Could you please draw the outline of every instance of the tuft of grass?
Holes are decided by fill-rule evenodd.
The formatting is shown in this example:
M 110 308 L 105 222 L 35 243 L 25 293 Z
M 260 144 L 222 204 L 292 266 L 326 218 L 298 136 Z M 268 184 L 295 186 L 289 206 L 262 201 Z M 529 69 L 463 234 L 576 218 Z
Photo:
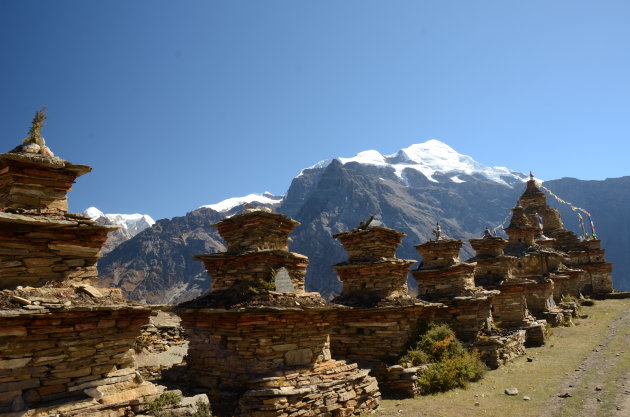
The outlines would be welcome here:
M 191 413 L 190 417 L 212 417 L 211 409 L 210 408 L 209 404 L 206 403 L 199 400 L 196 403 L 197 410 L 192 414 Z
M 158 417 L 167 417 L 170 413 L 167 414 L 163 409 L 168 408 L 178 405 L 181 401 L 181 396 L 175 393 L 171 392 L 167 392 L 162 394 L 154 400 L 148 403 L 148 410 L 153 416 Z

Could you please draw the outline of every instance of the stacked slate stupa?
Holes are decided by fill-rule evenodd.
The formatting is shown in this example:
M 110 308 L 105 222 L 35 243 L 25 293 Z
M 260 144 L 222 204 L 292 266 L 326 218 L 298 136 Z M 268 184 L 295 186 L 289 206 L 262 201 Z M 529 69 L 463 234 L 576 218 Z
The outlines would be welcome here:
M 418 330 L 437 318 L 445 309 L 444 305 L 422 301 L 408 295 L 407 280 L 410 265 L 417 261 L 397 258 L 395 252 L 405 234 L 382 226 L 372 218 L 355 229 L 333 236 L 341 242 L 348 255 L 348 260 L 333 266 L 343 284 L 342 293 L 332 301 L 350 308 L 338 309 L 332 339 L 332 349 L 335 357 L 358 362 L 361 366 L 371 369 L 378 380 L 382 392 L 398 396 L 412 397 L 421 393 L 417 381 L 417 367 L 404 367 L 397 364 L 408 348 L 419 337 Z
M 407 285 L 407 279 L 409 272 L 409 267 L 417 261 L 397 258 L 395 252 L 405 234 L 382 226 L 372 226 L 368 224 L 348 232 L 336 234 L 333 237 L 339 240 L 348 254 L 348 260 L 333 266 L 343 284 L 342 294 L 334 300 L 338 304 L 364 306 L 373 306 L 379 303 L 387 303 L 399 299 L 409 299 Z
M 568 267 L 553 280 L 558 284 L 555 292 L 557 300 L 562 295 L 580 296 L 581 294 L 601 296 L 613 292 L 612 277 L 612 264 L 605 261 L 605 251 L 601 247 L 601 241 L 594 235 L 579 237 L 574 233 L 564 228 L 562 220 L 558 211 L 548 205 L 545 193 L 539 189 L 532 175 L 530 175 L 530 179 L 527 183 L 526 189 L 519 199 L 519 203 L 523 208 L 526 215 L 534 225 L 537 220 L 537 216 L 541 216 L 544 229 L 544 235 L 553 240 L 552 247 L 557 250 L 565 253 L 569 257 L 563 261 Z M 542 244 L 542 231 L 537 230 L 537 243 Z
M 426 242 L 415 247 L 422 257 L 422 262 L 418 268 L 411 272 L 418 284 L 418 297 L 424 300 L 443 303 L 448 306 L 453 318 L 449 323 L 460 339 L 467 341 L 473 341 L 484 328 L 488 328 L 492 320 L 491 307 L 493 297 L 497 295 L 498 291 L 489 291 L 475 285 L 474 273 L 476 264 L 472 263 L 460 262 L 459 251 L 462 245 L 462 241 L 444 236 L 438 223 L 434 232 L 435 239 Z
M 124 301 L 120 290 L 100 289 L 93 287 L 97 280 L 96 262 L 107 235 L 115 227 L 99 226 L 85 215 L 69 213 L 66 195 L 77 178 L 91 171 L 90 166 L 73 164 L 53 155 L 39 134 L 45 117 L 43 111 L 37 113 L 29 137 L 11 152 L 0 155 L 0 414 L 14 412 L 20 416 L 43 415 L 122 416 L 134 409 L 140 411 L 146 395 L 156 395 L 160 389 L 142 380 L 133 365 L 132 347 L 142 325 L 148 322 L 149 308 Z
M 196 385 L 208 388 L 214 414 L 229 416 L 314 416 L 327 415 L 344 416 L 357 415 L 377 407 L 381 397 L 376 380 L 355 364 L 332 359 L 330 349 L 332 307 L 316 293 L 304 293 L 304 277 L 308 261 L 306 257 L 288 251 L 288 235 L 299 223 L 283 215 L 263 209 L 248 209 L 242 214 L 233 216 L 214 225 L 227 243 L 227 252 L 197 256 L 212 277 L 212 291 L 208 294 L 179 306 L 179 312 L 190 341 L 188 356 L 189 375 Z
M 480 267 L 475 275 L 477 281 L 484 284 L 484 288 L 499 290 L 500 294 L 495 297 L 493 304 L 493 318 L 505 329 L 525 329 L 527 333 L 527 343 L 531 345 L 544 345 L 545 335 L 545 322 L 536 320 L 528 308 L 528 299 L 540 299 L 541 311 L 550 311 L 552 299 L 553 282 L 549 280 L 542 269 L 548 256 L 562 256 L 554 250 L 535 244 L 534 239 L 537 228 L 531 225 L 525 215 L 522 207 L 516 206 L 512 211 L 513 215 L 510 224 L 505 230 L 509 237 L 508 241 L 486 233 L 483 238 L 471 240 L 471 244 L 478 254 L 474 259 Z

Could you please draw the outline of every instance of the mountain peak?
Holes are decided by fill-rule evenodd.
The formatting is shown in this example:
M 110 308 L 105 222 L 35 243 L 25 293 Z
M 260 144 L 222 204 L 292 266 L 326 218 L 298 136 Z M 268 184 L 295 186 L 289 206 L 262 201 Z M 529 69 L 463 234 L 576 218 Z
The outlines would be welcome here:
M 271 204 L 277 204 L 282 200 L 284 196 L 277 196 L 265 191 L 263 194 L 252 193 L 245 196 L 229 198 L 218 203 L 202 206 L 199 208 L 209 208 L 218 212 L 226 212 L 242 204 L 252 203 Z
M 350 158 L 336 158 L 340 163 L 345 164 L 353 162 L 360 164 L 387 167 L 392 168 L 401 181 L 406 183 L 403 171 L 407 169 L 412 169 L 420 172 L 432 182 L 440 182 L 433 175 L 437 173 L 448 174 L 479 175 L 491 181 L 511 187 L 510 183 L 523 181 L 526 177 L 524 174 L 513 171 L 503 167 L 490 167 L 477 162 L 471 157 L 459 153 L 447 144 L 436 139 L 431 139 L 424 142 L 411 145 L 398 151 L 394 154 L 385 156 L 375 150 L 369 150 L 363 151 Z M 324 168 L 330 164 L 333 159 L 327 159 L 308 168 L 313 169 Z M 449 176 L 449 181 L 457 183 L 466 182 L 457 175 Z

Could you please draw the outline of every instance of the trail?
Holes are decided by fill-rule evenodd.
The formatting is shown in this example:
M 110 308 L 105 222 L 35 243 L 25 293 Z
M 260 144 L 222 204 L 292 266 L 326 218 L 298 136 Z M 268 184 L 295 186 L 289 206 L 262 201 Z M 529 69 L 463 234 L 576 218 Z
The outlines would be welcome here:
M 591 353 L 582 360 L 578 368 L 568 374 L 563 380 L 559 390 L 545 406 L 540 417 L 581 416 L 605 416 L 626 417 L 630 416 L 630 310 L 625 310 L 612 321 L 601 341 Z

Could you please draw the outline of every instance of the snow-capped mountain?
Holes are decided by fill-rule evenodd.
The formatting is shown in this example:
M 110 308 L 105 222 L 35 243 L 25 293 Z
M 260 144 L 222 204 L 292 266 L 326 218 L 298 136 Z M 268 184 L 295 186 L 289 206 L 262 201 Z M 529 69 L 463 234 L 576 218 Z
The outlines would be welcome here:
M 422 173 L 429 181 L 438 183 L 444 180 L 459 183 L 466 182 L 460 175 L 473 176 L 480 176 L 497 183 L 509 186 L 520 183 L 526 178 L 524 174 L 501 167 L 489 167 L 478 162 L 469 156 L 458 153 L 453 148 L 438 140 L 432 139 L 422 143 L 414 144 L 391 155 L 383 155 L 375 150 L 362 151 L 352 158 L 334 158 L 343 165 L 354 162 L 361 164 L 383 167 L 394 172 L 397 177 L 406 185 L 409 185 L 405 170 L 412 170 Z M 316 169 L 325 168 L 334 160 L 329 158 L 314 165 L 308 169 Z
M 399 258 L 420 259 L 413 246 L 430 239 L 435 222 L 439 221 L 445 234 L 466 241 L 472 237 L 480 237 L 485 227 L 497 227 L 506 217 L 524 189 L 526 175 L 504 168 L 486 166 L 436 140 L 412 145 L 388 156 L 372 151 L 362 152 L 352 158 L 333 158 L 304 169 L 293 180 L 284 197 L 267 194 L 252 194 L 201 207 L 183 216 L 158 221 L 156 225 L 119 246 L 98 262 L 102 285 L 121 287 L 130 299 L 155 303 L 175 303 L 198 295 L 210 288 L 210 280 L 202 264 L 192 259 L 193 255 L 225 250 L 222 239 L 211 225 L 242 210 L 247 203 L 271 206 L 274 211 L 290 216 L 301 223 L 291 235 L 290 250 L 306 255 L 309 259 L 306 281 L 307 290 L 320 291 L 326 297 L 340 292 L 341 284 L 331 266 L 346 259 L 347 255 L 332 235 L 351 229 L 374 214 L 386 225 L 407 234 L 397 252 Z M 579 203 L 582 198 L 560 188 L 562 180 L 549 182 Z M 463 260 L 473 254 L 471 248 L 465 244 L 462 255 Z M 619 244 L 620 250 L 628 247 L 627 239 Z M 610 233 L 602 223 L 602 236 Z M 589 201 L 584 207 L 595 207 L 595 203 Z M 576 186 L 578 192 L 586 187 Z M 628 207 L 624 202 L 618 207 Z M 599 182 L 592 187 L 599 188 Z
M 123 242 L 135 236 L 139 233 L 155 224 L 154 218 L 146 214 L 106 214 L 95 207 L 90 207 L 83 212 L 100 225 L 115 225 L 121 227 L 117 230 L 112 232 L 108 235 L 108 239 L 102 253 L 103 255 L 109 252 Z
M 488 167 L 436 140 L 432 140 L 405 148 L 392 155 L 385 156 L 376 151 L 365 151 L 352 158 L 333 158 L 304 169 L 292 182 L 285 196 L 275 196 L 268 193 L 236 197 L 203 206 L 181 217 L 159 220 L 155 226 L 119 246 L 98 263 L 103 285 L 122 287 L 131 299 L 157 303 L 181 301 L 207 290 L 210 283 L 202 264 L 192 259 L 193 255 L 224 250 L 222 240 L 211 224 L 242 211 L 246 204 L 265 205 L 302 223 L 292 235 L 290 250 L 308 255 L 307 288 L 330 296 L 340 291 L 340 283 L 330 265 L 341 261 L 347 256 L 332 235 L 353 228 L 374 213 L 387 226 L 405 232 L 407 236 L 398 252 L 401 257 L 411 259 L 419 258 L 413 246 L 429 238 L 437 220 L 447 235 L 464 239 L 480 235 L 486 226 L 496 226 L 504 219 L 524 186 L 526 175 L 499 167 Z
M 202 206 L 199 208 L 209 208 L 218 212 L 228 212 L 236 207 L 246 204 L 259 203 L 256 205 L 274 205 L 280 203 L 284 196 L 277 196 L 267 192 L 261 194 L 252 193 L 245 196 L 229 198 L 218 203 Z

